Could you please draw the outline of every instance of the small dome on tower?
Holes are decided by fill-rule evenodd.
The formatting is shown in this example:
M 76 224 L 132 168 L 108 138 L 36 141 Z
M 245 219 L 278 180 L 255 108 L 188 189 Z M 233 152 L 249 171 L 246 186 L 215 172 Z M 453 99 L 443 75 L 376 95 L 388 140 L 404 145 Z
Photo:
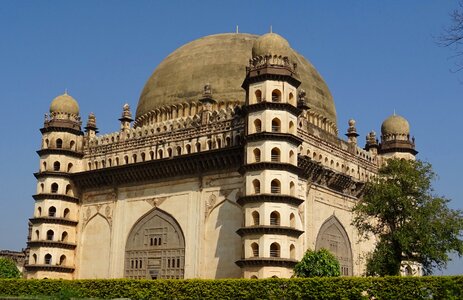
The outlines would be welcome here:
M 277 34 L 273 33 L 267 33 L 256 39 L 253 45 L 252 50 L 252 58 L 259 56 L 272 55 L 285 56 L 289 57 L 291 52 L 290 49 L 291 49 L 288 41 L 281 36 Z
M 396 134 L 405 135 L 409 135 L 410 131 L 410 128 L 409 123 L 404 117 L 394 114 L 389 117 L 382 123 L 381 130 L 382 135 Z
M 50 113 L 68 113 L 76 115 L 79 115 L 79 106 L 76 100 L 65 92 L 65 93 L 53 99 L 50 106 Z

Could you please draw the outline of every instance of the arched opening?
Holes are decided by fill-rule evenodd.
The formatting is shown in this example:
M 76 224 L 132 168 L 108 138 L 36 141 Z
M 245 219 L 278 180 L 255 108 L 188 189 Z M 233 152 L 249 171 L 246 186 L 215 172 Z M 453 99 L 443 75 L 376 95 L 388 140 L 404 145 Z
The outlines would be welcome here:
M 279 226 L 280 224 L 280 215 L 277 211 L 273 211 L 270 215 L 270 225 Z
M 126 156 L 124 156 L 124 163 L 127 164 L 129 163 L 129 158 L 126 154 Z
M 112 165 L 112 160 L 110 157 L 108 160 L 108 167 L 111 167 Z
M 221 148 L 222 146 L 222 141 L 219 137 L 217 140 L 217 148 Z
M 295 127 L 293 121 L 290 121 L 289 124 L 289 133 L 294 134 L 295 134 Z
M 191 145 L 189 144 L 188 143 L 185 147 L 186 153 L 189 154 L 191 153 Z
M 255 91 L 255 102 L 258 103 L 262 101 L 262 94 L 261 89 L 260 91 L 259 89 Z
M 182 147 L 178 146 L 176 148 L 176 155 L 179 156 L 180 156 L 182 151 L 181 152 L 181 148 Z
M 274 118 L 272 121 L 271 126 L 272 124 L 272 132 L 280 132 L 281 130 L 281 123 L 279 119 L 278 118 Z
M 256 194 L 260 194 L 260 181 L 258 179 L 254 179 L 252 183 L 253 185 L 253 193 Z
M 252 214 L 252 218 L 253 224 L 251 225 L 258 226 L 260 223 L 260 216 L 258 212 L 257 211 L 253 211 Z
M 261 160 L 261 152 L 259 148 L 255 148 L 253 151 L 254 157 L 254 162 L 260 162 Z
M 257 133 L 261 132 L 262 130 L 262 124 L 260 119 L 256 119 L 255 121 L 254 119 L 254 132 Z
M 132 162 L 135 163 L 137 162 L 137 156 L 138 155 L 134 154 L 132 156 Z
M 253 243 L 251 244 L 252 256 L 254 257 L 258 257 L 259 255 L 259 245 L 257 243 Z
M 249 278 L 252 279 L 257 279 L 259 278 L 255 275 L 253 275 Z
M 56 208 L 54 206 L 50 206 L 52 207 L 49 207 L 48 212 L 48 216 L 51 217 L 55 217 L 56 215 Z
M 46 234 L 46 238 L 47 240 L 52 241 L 54 237 L 54 231 L 52 230 L 48 230 Z
M 49 146 L 49 141 L 47 138 L 45 141 L 45 147 L 48 148 Z
M 167 150 L 167 157 L 172 157 L 172 150 L 173 149 L 169 148 Z
M 42 208 L 40 207 L 38 207 L 37 212 L 38 216 L 40 217 L 42 213 Z
M 56 183 L 52 183 L 51 188 L 51 193 L 57 193 L 58 191 L 58 184 Z
M 52 263 L 52 258 L 51 254 L 46 254 L 44 258 L 44 263 L 48 265 L 51 265 Z
M 72 151 L 75 145 L 75 141 L 71 140 L 70 144 L 70 148 Z
M 295 247 L 292 243 L 290 246 L 290 259 L 294 259 L 296 258 Z
M 196 152 L 200 152 L 201 150 L 201 145 L 198 141 L 195 146 L 196 148 Z
M 35 233 L 35 239 L 38 240 L 39 240 L 40 237 L 39 230 L 36 230 Z
M 146 155 L 143 151 L 140 156 L 141 156 L 141 160 L 143 163 L 146 159 Z
M 291 196 L 295 196 L 296 192 L 294 181 L 293 183 L 291 180 L 290 185 L 290 194 Z
M 72 163 L 68 163 L 68 165 L 67 172 L 71 172 L 73 167 L 73 164 Z
M 37 264 L 37 255 L 35 254 L 32 255 L 33 261 L 32 262 L 33 264 Z
M 125 251 L 125 277 L 135 279 L 160 279 L 175 278 L 179 279 L 184 277 L 184 272 L 185 242 L 182 230 L 174 218 L 158 209 L 154 209 L 138 221 L 132 229 L 127 240 Z M 151 240 L 154 247 L 145 247 L 151 244 Z M 158 262 L 150 264 L 149 261 Z M 130 261 L 135 261 L 134 266 Z
M 43 162 L 42 165 L 42 171 L 46 171 L 47 170 L 47 166 L 46 162 Z
M 42 182 L 40 185 L 40 192 L 43 193 L 44 191 L 44 185 Z
M 61 255 L 60 258 L 59 265 L 65 265 L 66 261 L 66 256 L 65 255 Z
M 56 161 L 55 161 L 53 165 L 53 170 L 55 171 L 59 171 L 60 169 L 60 162 Z
M 281 94 L 280 90 L 276 89 L 272 91 L 272 102 L 281 102 Z
M 275 179 L 271 181 L 271 193 L 274 194 L 280 194 L 281 192 L 281 184 L 279 180 Z
M 275 242 L 270 245 L 270 257 L 280 257 L 280 245 L 277 243 Z
M 296 104 L 295 98 L 293 93 L 291 92 L 290 92 L 288 97 L 289 99 L 289 103 L 295 106 Z
M 69 196 L 73 196 L 71 195 L 72 193 L 72 188 L 70 184 L 66 185 L 66 190 L 65 194 Z
M 227 147 L 231 146 L 231 140 L 230 136 L 227 136 L 225 140 L 226 144 Z
M 115 166 L 118 166 L 119 164 L 119 157 L 116 157 L 115 160 Z
M 62 242 L 66 242 L 68 239 L 68 234 L 65 230 L 62 234 L 61 239 Z
M 289 160 L 291 164 L 295 164 L 296 163 L 295 159 L 295 155 L 293 151 L 291 150 L 290 149 L 289 156 Z
M 151 151 L 149 152 L 150 160 L 152 160 L 154 159 L 154 151 Z
M 207 148 L 208 150 L 212 150 L 212 141 L 211 140 L 207 140 Z M 239 138 L 239 136 L 236 137 Z
M 65 218 L 69 218 L 70 210 L 67 208 L 65 208 L 63 212 L 63 217 Z
M 160 149 L 158 151 L 158 159 L 162 159 L 163 157 L 163 151 L 164 150 Z
M 56 142 L 56 148 L 62 148 L 62 145 L 63 143 L 61 139 L 57 139 Z
M 274 162 L 280 162 L 281 159 L 280 154 L 280 149 L 275 147 L 271 151 L 271 161 Z
M 290 216 L 290 227 L 295 228 L 296 226 L 296 222 L 294 213 L 291 213 Z

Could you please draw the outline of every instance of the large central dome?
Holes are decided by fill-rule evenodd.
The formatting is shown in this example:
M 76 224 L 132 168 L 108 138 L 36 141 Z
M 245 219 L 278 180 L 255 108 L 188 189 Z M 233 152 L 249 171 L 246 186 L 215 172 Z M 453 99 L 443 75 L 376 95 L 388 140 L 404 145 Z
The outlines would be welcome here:
M 203 86 L 209 83 L 212 89 L 213 98 L 218 101 L 236 101 L 244 103 L 245 99 L 245 92 L 241 87 L 246 75 L 246 68 L 252 56 L 252 49 L 254 42 L 259 36 L 248 34 L 227 33 L 207 36 L 193 41 L 177 49 L 162 61 L 148 80 L 141 94 L 136 113 L 136 119 L 147 113 L 162 106 L 185 102 L 197 102 L 203 95 Z M 312 64 L 290 47 L 291 60 L 297 63 L 298 73 L 301 84 L 299 88 L 305 90 L 312 110 L 336 124 L 336 110 L 331 94 L 325 82 Z

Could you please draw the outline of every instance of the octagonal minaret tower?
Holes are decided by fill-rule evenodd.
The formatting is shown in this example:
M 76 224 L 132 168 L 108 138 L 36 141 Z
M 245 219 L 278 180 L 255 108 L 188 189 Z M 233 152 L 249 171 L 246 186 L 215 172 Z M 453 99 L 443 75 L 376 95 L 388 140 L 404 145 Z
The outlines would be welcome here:
M 40 159 L 40 171 L 34 174 L 37 179 L 37 192 L 33 197 L 35 201 L 34 215 L 30 220 L 32 224 L 30 241 L 28 242 L 29 256 L 26 268 L 28 278 L 55 278 L 72 279 L 75 266 L 76 228 L 78 222 L 79 198 L 69 174 L 81 170 L 81 159 L 83 155 L 83 133 L 81 129 L 81 122 L 78 104 L 76 100 L 66 93 L 53 99 L 50 108 L 50 114 L 45 116 L 44 126 L 41 130 L 42 136 L 42 143 L 41 148 L 38 152 Z
M 302 141 L 297 135 L 297 118 L 302 111 L 297 106 L 297 87 L 301 84 L 296 75 L 296 64 L 291 61 L 288 41 L 276 34 L 268 33 L 256 40 L 252 49 L 252 58 L 242 87 L 246 90 L 246 102 L 244 107 L 246 124 L 245 136 L 245 161 L 241 171 L 245 178 L 245 195 L 238 200 L 244 211 L 245 225 L 237 231 L 242 236 L 243 248 L 242 259 L 236 263 L 242 268 L 244 278 L 292 277 L 293 268 L 302 252 L 302 245 L 299 241 L 299 237 L 303 232 L 300 227 L 298 207 L 304 200 L 297 197 L 298 173 L 297 150 Z
M 409 123 L 405 118 L 394 113 L 394 114 L 390 116 L 382 123 L 381 130 L 381 142 L 379 146 L 379 152 L 383 158 L 401 158 L 413 160 L 418 152 L 415 149 L 415 142 L 414 138 L 410 136 L 410 127 Z

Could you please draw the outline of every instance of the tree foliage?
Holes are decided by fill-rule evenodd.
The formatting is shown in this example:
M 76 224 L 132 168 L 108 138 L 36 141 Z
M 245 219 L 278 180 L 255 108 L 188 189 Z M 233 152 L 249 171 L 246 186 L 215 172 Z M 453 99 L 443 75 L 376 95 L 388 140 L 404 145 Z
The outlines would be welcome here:
M 340 265 L 336 257 L 327 250 L 323 248 L 317 251 L 308 249 L 305 254 L 301 261 L 295 266 L 294 270 L 296 277 L 331 277 L 340 276 Z
M 20 278 L 21 274 L 14 262 L 14 261 L 8 258 L 0 258 L 0 278 Z
M 457 58 L 455 73 L 463 69 L 463 0 L 458 1 L 458 6 L 450 15 L 451 20 L 451 24 L 444 29 L 444 33 L 438 37 L 438 43 L 442 46 L 447 47 L 451 47 L 455 52 L 454 58 Z
M 423 264 L 423 270 L 426 275 L 432 274 L 433 268 L 443 269 L 449 260 L 449 252 L 456 252 L 460 257 L 463 253 L 463 242 L 460 237 L 463 230 L 463 214 L 461 210 L 453 210 L 448 207 L 449 199 L 433 195 L 432 182 L 436 176 L 430 164 L 425 162 L 396 159 L 390 159 L 379 171 L 378 177 L 367 184 L 365 195 L 356 205 L 353 209 L 354 215 L 353 223 L 362 235 L 366 237 L 373 234 L 379 239 L 374 252 L 367 259 L 367 275 L 398 275 L 401 261 L 410 260 Z

